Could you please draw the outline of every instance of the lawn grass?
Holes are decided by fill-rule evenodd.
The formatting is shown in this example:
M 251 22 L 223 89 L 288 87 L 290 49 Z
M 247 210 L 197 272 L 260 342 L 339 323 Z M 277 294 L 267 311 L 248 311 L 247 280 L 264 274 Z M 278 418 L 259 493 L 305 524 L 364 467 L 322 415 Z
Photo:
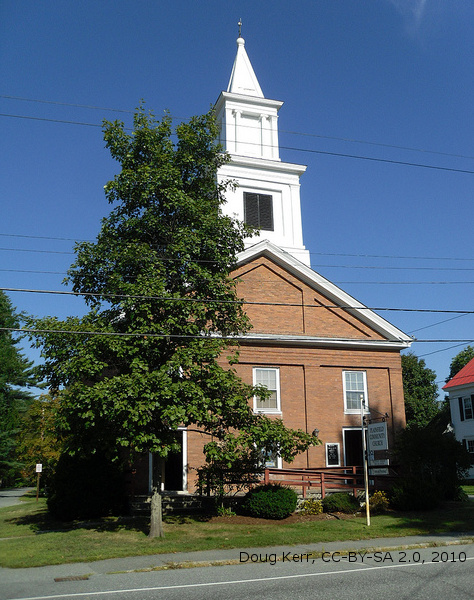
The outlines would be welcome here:
M 121 518 L 105 518 L 93 523 L 76 523 L 67 525 L 53 520 L 48 516 L 45 501 L 31 499 L 19 505 L 0 509 L 0 567 L 28 567 L 131 556 L 213 549 L 278 546 L 289 547 L 294 544 L 364 539 L 435 533 L 474 531 L 474 502 L 445 504 L 442 509 L 421 513 L 392 513 L 373 517 L 371 526 L 367 527 L 364 517 L 336 520 L 322 520 L 287 522 L 255 520 L 243 523 L 236 519 L 211 520 L 203 517 L 170 517 L 165 520 L 165 539 L 148 539 L 147 534 L 148 523 L 144 519 Z
M 470 495 L 474 495 L 474 484 L 472 485 L 463 485 L 462 488 L 466 493 Z

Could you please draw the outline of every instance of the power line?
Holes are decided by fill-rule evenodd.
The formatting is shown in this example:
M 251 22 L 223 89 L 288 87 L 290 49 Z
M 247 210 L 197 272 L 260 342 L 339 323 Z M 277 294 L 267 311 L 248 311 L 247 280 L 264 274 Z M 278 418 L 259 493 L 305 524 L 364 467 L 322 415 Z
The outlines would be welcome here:
M 164 296 L 146 295 L 139 295 L 92 292 L 78 292 L 62 290 L 49 290 L 1 287 L 0 291 L 7 292 L 32 293 L 42 294 L 63 295 L 117 299 L 144 300 L 150 300 L 170 302 L 213 303 L 268 306 L 295 307 L 352 310 L 388 311 L 393 312 L 409 312 L 443 314 L 456 314 L 461 315 L 474 314 L 474 310 L 432 309 L 401 308 L 391 307 L 369 307 L 361 305 L 355 306 L 351 305 L 321 304 L 287 303 L 260 301 L 251 301 L 243 299 L 231 300 L 224 300 L 204 298 L 185 298 L 181 297 L 177 298 Z
M 377 142 L 355 139 L 310 133 L 306 133 L 282 129 L 279 133 L 283 133 L 305 137 L 311 137 L 328 140 L 369 145 L 380 147 L 421 153 L 428 154 L 432 154 L 457 158 L 474 159 L 474 157 L 467 155 L 437 151 Z M 20 97 L 8 95 L 0 95 L 0 98 L 35 103 L 46 104 L 104 111 L 115 112 L 130 114 L 134 114 L 135 111 L 115 108 L 110 108 L 72 103 Z M 241 127 L 251 127 L 249 126 L 241 125 Z
M 134 114 L 135 111 L 113 108 L 109 108 L 87 105 L 46 100 L 25 98 L 21 97 L 6 95 L 0 95 L 0 98 L 36 103 L 55 105 L 72 107 L 105 111 L 114 112 L 126 113 L 130 114 Z
M 344 138 L 317 134 L 297 132 L 285 130 L 280 130 L 281 133 L 296 135 L 307 137 L 314 137 L 319 139 L 323 139 L 369 145 L 393 149 L 438 155 L 466 159 L 474 159 L 474 156 L 437 151 L 397 145 L 348 138 Z
M 310 252 L 310 256 L 324 256 L 345 257 L 368 258 L 406 259 L 409 260 L 428 260 L 465 261 L 474 261 L 474 258 L 464 257 L 450 257 L 428 256 L 393 255 L 369 254 L 341 253 L 319 252 Z M 93 243 L 97 240 L 65 237 L 42 236 L 27 234 L 15 234 L 0 232 L 0 237 L 24 238 L 29 239 L 37 239 L 55 241 L 70 241 L 78 243 L 83 242 L 89 242 Z
M 55 119 L 40 117 L 27 116 L 23 115 L 19 115 L 0 113 L 0 116 L 21 119 L 49 122 L 64 124 L 78 125 L 91 127 L 102 128 L 102 124 L 90 123 L 74 121 Z
M 474 267 L 416 267 L 394 266 L 360 265 L 346 265 L 324 264 L 316 264 L 311 267 L 324 268 L 364 269 L 373 270 L 416 270 L 439 271 L 474 271 Z M 22 248 L 10 248 L 0 247 L 0 251 L 50 254 L 75 255 L 75 252 L 69 251 L 63 251 L 45 250 Z M 156 257 L 156 261 L 177 262 L 183 261 L 182 259 L 167 257 Z M 215 261 L 197 259 L 195 262 L 202 263 L 211 263 Z
M 474 170 L 463 169 L 418 163 L 373 157 L 334 152 L 312 149 L 307 149 L 284 146 L 280 146 L 280 149 L 315 154 L 344 158 L 347 158 L 377 162 L 402 166 L 406 166 L 459 173 L 466 174 L 474 174 Z M 38 121 L 53 122 L 64 124 L 79 125 L 101 128 L 104 127 L 100 124 L 96 124 L 74 121 L 63 120 L 46 118 L 0 113 L 0 116 L 13 118 L 34 120 Z M 129 128 L 124 128 L 129 130 Z
M 337 285 L 357 284 L 364 285 L 453 285 L 467 285 L 474 284 L 474 281 L 357 281 L 336 281 L 331 282 Z M 68 275 L 66 271 L 55 271 L 26 269 L 5 269 L 1 268 L 0 272 L 16 273 L 35 274 L 62 275 Z M 263 280 L 259 280 L 259 283 L 266 283 L 267 281 Z
M 46 329 L 25 328 L 0 327 L 0 331 L 9 332 L 14 332 L 26 334 L 59 334 L 82 335 L 114 337 L 154 338 L 152 337 L 163 338 L 188 339 L 210 339 L 208 340 L 225 339 L 231 341 L 237 341 L 240 336 L 229 336 L 212 334 L 206 335 L 173 334 L 165 332 L 117 332 L 78 330 Z M 460 345 L 467 343 L 473 343 L 474 339 L 457 340 L 455 339 L 418 339 L 413 341 L 417 343 L 443 343 L 460 342 Z M 346 338 L 327 338 L 333 341 L 346 341 Z

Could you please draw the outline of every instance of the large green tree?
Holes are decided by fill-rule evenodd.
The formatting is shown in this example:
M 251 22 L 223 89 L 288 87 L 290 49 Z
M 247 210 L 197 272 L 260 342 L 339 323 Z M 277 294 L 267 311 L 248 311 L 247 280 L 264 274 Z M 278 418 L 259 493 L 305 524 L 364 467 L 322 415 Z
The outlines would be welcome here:
M 19 317 L 7 296 L 4 292 L 0 292 L 0 485 L 12 485 L 20 476 L 19 469 L 21 465 L 17 456 L 17 437 L 20 429 L 22 416 L 32 400 L 32 396 L 28 388 L 36 385 L 37 381 L 34 374 L 33 364 L 21 352 L 18 346 L 20 341 L 13 330 L 19 327 Z
M 436 373 L 427 367 L 425 361 L 417 357 L 414 353 L 412 352 L 402 355 L 402 372 L 407 428 L 415 426 L 422 427 L 428 424 L 439 412 L 438 393 L 438 388 L 436 382 Z
M 447 382 L 451 379 L 467 364 L 474 358 L 474 347 L 468 345 L 453 358 L 450 364 L 450 372 L 445 382 Z
M 258 438 L 263 451 L 278 451 L 286 461 L 316 441 L 310 434 L 286 429 L 281 422 L 253 414 L 248 400 L 256 393 L 266 393 L 242 382 L 232 366 L 239 356 L 231 338 L 249 330 L 250 324 L 236 295 L 236 284 L 229 275 L 236 265 L 236 254 L 244 248 L 243 241 L 253 230 L 222 213 L 225 191 L 231 183 L 217 184 L 216 170 L 229 159 L 215 142 L 218 132 L 212 112 L 181 124 L 173 131 L 170 117 L 157 120 L 141 107 L 134 116 L 134 131 L 128 134 L 122 122 L 105 123 L 105 140 L 113 158 L 120 162 L 121 172 L 105 186 L 105 194 L 114 208 L 104 220 L 96 242 L 78 244 L 76 260 L 68 273 L 74 292 L 83 296 L 90 310 L 83 318 L 70 318 L 62 322 L 50 317 L 33 323 L 37 328 L 50 333 L 37 333 L 37 344 L 43 347 L 44 373 L 52 388 L 62 388 L 61 415 L 64 429 L 69 433 L 67 451 L 87 453 L 102 452 L 117 456 L 124 447 L 132 454 L 147 451 L 163 459 L 178 448 L 176 432 L 180 426 L 197 426 L 218 440 L 226 441 L 244 431 L 260 431 Z M 154 471 L 151 535 L 161 535 L 160 469 Z M 215 454 L 217 446 L 210 439 L 210 448 Z

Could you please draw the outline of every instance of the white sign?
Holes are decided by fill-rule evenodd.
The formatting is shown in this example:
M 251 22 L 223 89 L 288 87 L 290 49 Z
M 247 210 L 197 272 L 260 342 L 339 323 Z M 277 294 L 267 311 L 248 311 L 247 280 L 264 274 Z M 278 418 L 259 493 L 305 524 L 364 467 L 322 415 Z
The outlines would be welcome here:
M 42 471 L 42 465 L 41 463 L 37 463 L 36 466 L 36 471 L 37 473 L 41 473 Z
M 367 428 L 368 448 L 369 452 L 373 452 L 379 450 L 388 450 L 387 424 L 385 421 L 380 423 L 373 423 L 369 424 Z

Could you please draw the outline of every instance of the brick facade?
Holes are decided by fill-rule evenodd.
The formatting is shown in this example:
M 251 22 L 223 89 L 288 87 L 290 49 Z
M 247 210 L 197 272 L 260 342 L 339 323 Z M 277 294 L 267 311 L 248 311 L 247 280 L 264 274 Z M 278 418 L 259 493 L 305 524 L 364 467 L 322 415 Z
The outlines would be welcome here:
M 297 457 L 293 463 L 284 467 L 326 467 L 326 443 L 339 444 L 341 465 L 346 464 L 344 430 L 360 430 L 360 413 L 348 414 L 345 410 L 343 380 L 343 371 L 361 371 L 366 373 L 368 403 L 373 417 L 388 414 L 389 443 L 392 444 L 397 431 L 405 426 L 405 418 L 400 348 L 371 348 L 387 338 L 346 310 L 337 307 L 333 301 L 266 256 L 259 256 L 236 269 L 234 275 L 237 281 L 238 296 L 248 301 L 245 307 L 253 325 L 252 333 L 257 339 L 241 341 L 239 362 L 235 367 L 240 377 L 248 383 L 253 383 L 253 368 L 278 368 L 280 386 L 281 410 L 273 415 L 282 419 L 288 427 L 311 432 L 317 427 L 322 444 Z M 208 437 L 191 431 L 188 435 L 187 453 L 188 491 L 194 491 L 195 471 L 203 462 L 202 448 Z M 272 341 L 259 339 L 258 334 L 274 334 Z M 325 343 L 307 342 L 313 336 L 323 338 Z

